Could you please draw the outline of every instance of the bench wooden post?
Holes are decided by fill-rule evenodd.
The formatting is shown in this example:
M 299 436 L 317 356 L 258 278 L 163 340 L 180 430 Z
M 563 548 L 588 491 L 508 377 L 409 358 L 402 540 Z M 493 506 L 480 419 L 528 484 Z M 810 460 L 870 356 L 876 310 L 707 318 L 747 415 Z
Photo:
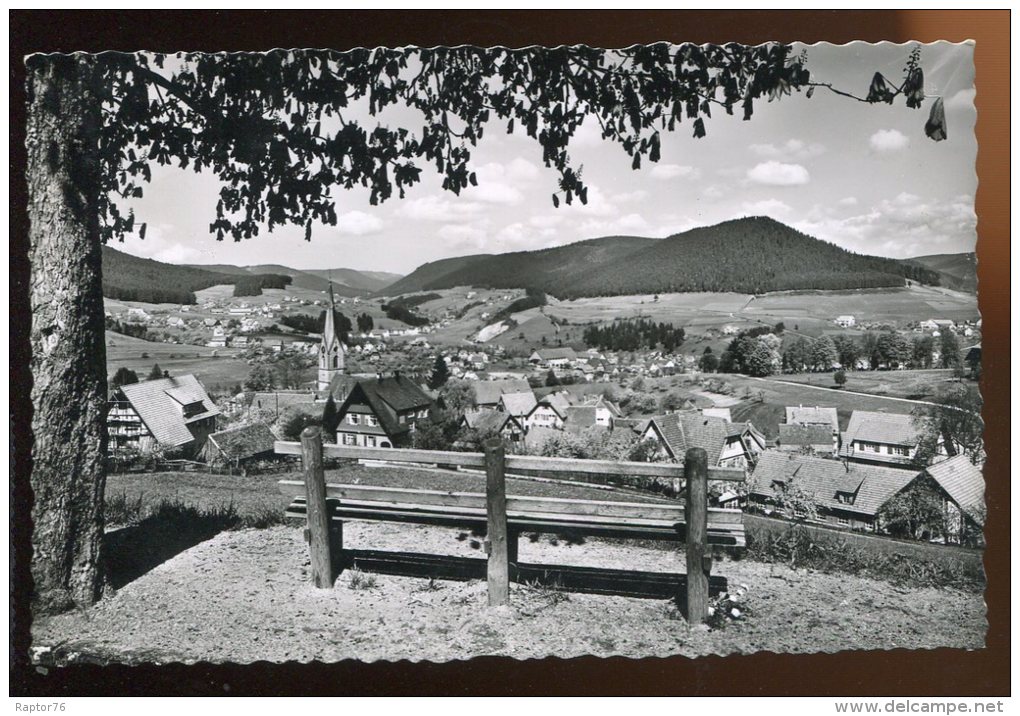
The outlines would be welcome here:
M 709 578 L 704 559 L 707 545 L 708 481 L 707 452 L 702 448 L 691 448 L 686 452 L 685 459 L 686 500 L 685 510 L 686 532 L 686 597 L 685 601 L 687 622 L 692 625 L 705 623 L 708 615 L 709 585 Z
M 486 497 L 488 558 L 487 562 L 488 606 L 503 606 L 509 602 L 509 565 L 506 502 L 505 471 L 505 453 L 502 439 L 492 438 L 485 442 L 484 447 L 486 470 Z
M 319 588 L 332 588 L 334 581 L 334 561 L 331 553 L 330 516 L 326 501 L 326 495 L 321 432 L 318 426 L 309 426 L 301 433 L 302 462 L 306 492 L 306 510 L 311 562 L 312 582 Z

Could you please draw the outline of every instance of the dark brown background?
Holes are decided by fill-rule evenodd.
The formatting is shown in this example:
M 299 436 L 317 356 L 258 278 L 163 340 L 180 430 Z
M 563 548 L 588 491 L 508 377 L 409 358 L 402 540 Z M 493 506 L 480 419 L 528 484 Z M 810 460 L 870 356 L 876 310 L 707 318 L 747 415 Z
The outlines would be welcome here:
M 256 12 L 10 12 L 11 67 L 11 393 L 13 458 L 17 467 L 12 506 L 19 518 L 13 521 L 12 595 L 18 608 L 12 632 L 11 694 L 117 695 L 168 694 L 624 694 L 729 695 L 1003 695 L 1009 693 L 1009 383 L 1009 11 L 757 11 L 585 11 Z M 34 52 L 125 50 L 265 50 L 277 47 L 332 47 L 471 44 L 509 46 L 575 44 L 616 47 L 652 42 L 877 41 L 940 40 L 976 40 L 979 186 L 977 194 L 979 305 L 983 318 L 985 419 L 987 426 L 988 575 L 989 632 L 985 651 L 856 652 L 815 656 L 760 654 L 744 657 L 639 660 L 587 658 L 522 662 L 506 658 L 485 658 L 440 665 L 402 663 L 163 667 L 80 667 L 37 673 L 24 664 L 29 638 L 26 605 L 30 529 L 26 466 L 31 450 L 29 386 L 27 223 L 24 174 L 24 55 Z

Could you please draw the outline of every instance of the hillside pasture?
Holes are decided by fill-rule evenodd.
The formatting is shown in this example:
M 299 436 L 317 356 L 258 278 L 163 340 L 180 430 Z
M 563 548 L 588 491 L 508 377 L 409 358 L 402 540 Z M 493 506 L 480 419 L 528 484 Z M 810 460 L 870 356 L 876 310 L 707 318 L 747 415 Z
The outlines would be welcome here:
M 246 378 L 250 369 L 244 361 L 238 358 L 239 350 L 228 348 L 213 349 L 207 347 L 151 342 L 107 331 L 105 335 L 107 356 L 107 375 L 113 375 L 120 367 L 126 367 L 134 371 L 144 380 L 156 362 L 173 376 L 192 374 L 210 391 L 216 392 L 232 388 Z
M 954 381 L 952 370 L 946 369 L 930 370 L 866 371 L 851 371 L 846 373 L 847 381 L 842 390 L 867 393 L 877 396 L 888 396 L 916 400 L 931 400 L 938 386 Z M 782 376 L 782 380 L 825 388 L 832 388 L 834 384 L 833 373 L 807 373 Z

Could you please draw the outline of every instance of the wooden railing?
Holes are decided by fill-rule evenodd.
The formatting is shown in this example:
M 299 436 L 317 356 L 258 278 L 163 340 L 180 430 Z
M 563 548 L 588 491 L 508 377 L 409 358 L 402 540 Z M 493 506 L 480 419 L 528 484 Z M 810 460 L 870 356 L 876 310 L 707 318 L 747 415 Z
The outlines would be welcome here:
M 286 494 L 305 494 L 313 583 L 322 588 L 332 588 L 338 532 L 331 528 L 327 498 L 343 497 L 343 490 L 357 489 L 363 498 L 370 490 L 377 499 L 387 488 L 326 486 L 323 458 L 360 459 L 484 469 L 486 474 L 485 514 L 487 520 L 489 605 L 505 605 L 509 598 L 509 550 L 507 536 L 508 508 L 512 512 L 538 500 L 519 497 L 506 498 L 506 474 L 516 470 L 551 474 L 580 473 L 686 480 L 684 507 L 663 505 L 659 509 L 676 518 L 681 511 L 685 525 L 686 559 L 687 564 L 685 606 L 689 623 L 704 623 L 708 614 L 711 555 L 707 554 L 709 521 L 708 480 L 739 482 L 746 480 L 744 471 L 738 468 L 708 467 L 706 450 L 694 447 L 686 452 L 684 464 L 652 463 L 507 455 L 499 438 L 487 441 L 484 453 L 337 446 L 323 445 L 319 428 L 311 427 L 305 430 L 300 443 L 279 441 L 274 444 L 276 454 L 302 456 L 304 488 L 286 481 L 281 484 Z M 444 493 L 445 501 L 457 497 L 481 509 L 481 501 L 471 496 Z M 713 515 L 713 522 L 726 521 L 727 515 Z

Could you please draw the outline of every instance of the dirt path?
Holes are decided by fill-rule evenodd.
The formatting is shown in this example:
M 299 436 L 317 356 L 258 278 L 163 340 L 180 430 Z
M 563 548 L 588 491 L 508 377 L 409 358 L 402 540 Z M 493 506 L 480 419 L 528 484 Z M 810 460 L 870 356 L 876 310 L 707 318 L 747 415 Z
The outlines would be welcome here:
M 880 581 L 800 571 L 749 561 L 720 563 L 714 572 L 729 577 L 731 590 L 745 584 L 744 618 L 715 631 L 688 628 L 669 601 L 571 593 L 513 584 L 510 607 L 487 609 L 485 583 L 442 581 L 361 573 L 362 585 L 355 589 L 356 572 L 345 572 L 332 590 L 316 590 L 308 582 L 308 553 L 298 528 L 279 528 L 225 532 L 167 561 L 85 612 L 71 613 L 38 622 L 33 631 L 36 657 L 45 664 L 85 658 L 126 662 L 298 660 L 454 660 L 489 654 L 526 658 L 596 655 L 650 656 L 723 654 L 755 651 L 810 652 L 861 649 L 983 647 L 986 624 L 981 594 L 938 589 L 905 589 Z M 581 545 L 552 544 L 545 538 L 538 542 L 521 541 L 520 561 L 656 571 L 683 571 L 680 551 L 593 540 Z M 344 528 L 347 547 L 410 551 L 480 557 L 476 542 L 453 529 L 351 522 Z

